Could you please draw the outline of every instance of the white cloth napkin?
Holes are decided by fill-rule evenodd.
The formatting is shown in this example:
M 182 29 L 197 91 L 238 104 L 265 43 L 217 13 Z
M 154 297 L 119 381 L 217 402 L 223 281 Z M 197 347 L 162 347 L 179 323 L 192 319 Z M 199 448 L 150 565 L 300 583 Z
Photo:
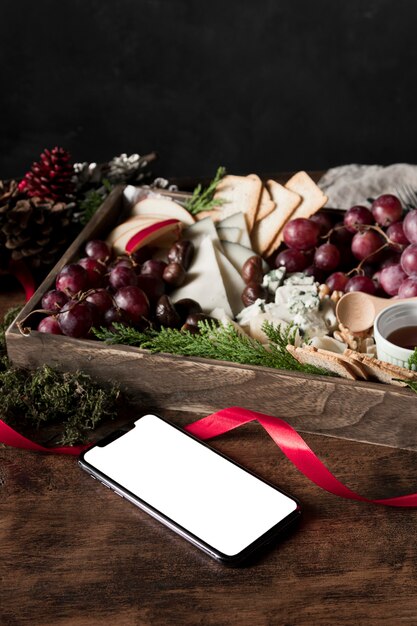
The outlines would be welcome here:
M 384 193 L 401 194 L 402 185 L 407 185 L 417 192 L 417 165 L 399 163 L 387 166 L 350 164 L 332 168 L 327 171 L 317 184 L 328 197 L 327 207 L 347 209 L 356 204 L 363 204 L 367 207 L 367 199 L 376 197 Z

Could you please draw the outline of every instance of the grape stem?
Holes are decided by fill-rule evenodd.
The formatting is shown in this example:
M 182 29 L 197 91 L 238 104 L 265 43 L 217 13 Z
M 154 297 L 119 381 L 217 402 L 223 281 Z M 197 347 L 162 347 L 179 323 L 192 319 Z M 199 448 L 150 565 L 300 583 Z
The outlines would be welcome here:
M 354 268 L 348 272 L 346 272 L 346 277 L 356 272 L 359 276 L 365 274 L 362 268 L 364 264 L 367 260 L 381 251 L 391 245 L 395 247 L 399 247 L 397 243 L 391 240 L 388 236 L 382 229 L 379 225 L 359 225 L 357 231 L 358 232 L 362 232 L 370 230 L 374 230 L 385 239 L 385 243 L 380 247 L 369 255 L 360 261 L 360 263 Z M 324 235 L 320 238 L 329 240 L 333 233 L 344 228 L 344 225 L 339 225 L 332 228 Z
M 46 309 L 37 309 L 33 310 L 21 320 L 16 322 L 16 325 L 21 334 L 25 336 L 29 336 L 32 329 L 23 325 L 32 315 L 37 313 L 41 313 L 49 315 L 57 315 L 60 311 L 54 311 Z

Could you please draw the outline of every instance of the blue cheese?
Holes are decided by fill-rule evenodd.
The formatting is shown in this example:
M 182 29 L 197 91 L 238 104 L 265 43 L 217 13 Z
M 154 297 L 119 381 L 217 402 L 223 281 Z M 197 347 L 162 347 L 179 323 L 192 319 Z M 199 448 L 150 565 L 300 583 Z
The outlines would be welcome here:
M 284 266 L 278 268 L 271 271 L 264 275 L 262 285 L 263 287 L 267 288 L 269 293 L 273 295 L 275 294 L 277 290 L 282 284 L 285 276 L 286 270 Z

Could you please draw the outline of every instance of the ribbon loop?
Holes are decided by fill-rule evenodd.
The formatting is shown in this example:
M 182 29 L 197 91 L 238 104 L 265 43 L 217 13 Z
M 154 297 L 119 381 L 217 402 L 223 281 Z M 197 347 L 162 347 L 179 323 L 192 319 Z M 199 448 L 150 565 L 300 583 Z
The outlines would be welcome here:
M 417 493 L 381 499 L 369 499 L 355 492 L 338 480 L 322 462 L 304 440 L 298 432 L 282 419 L 239 407 L 229 407 L 216 412 L 186 426 L 185 430 L 199 438 L 205 440 L 221 435 L 250 422 L 257 421 L 265 430 L 288 459 L 296 466 L 298 470 L 312 482 L 321 488 L 339 497 L 381 505 L 408 508 L 417 507 Z M 0 442 L 10 446 L 42 452 L 77 455 L 90 446 L 45 448 L 20 435 L 0 419 Z

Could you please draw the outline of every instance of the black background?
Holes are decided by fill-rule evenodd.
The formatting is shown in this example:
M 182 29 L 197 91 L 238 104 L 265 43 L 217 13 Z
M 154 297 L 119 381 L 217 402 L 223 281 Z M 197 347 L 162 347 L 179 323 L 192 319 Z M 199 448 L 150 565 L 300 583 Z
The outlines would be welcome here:
M 43 148 L 61 145 L 70 150 L 75 160 L 104 161 L 119 153 L 159 151 L 158 173 L 168 176 L 211 176 L 220 163 L 233 173 L 266 172 L 299 169 L 321 169 L 347 162 L 373 163 L 416 162 L 417 58 L 417 4 L 411 0 L 286 0 L 244 1 L 148 0 L 40 0 L 36 2 L 3 0 L 0 46 L 1 95 L 0 100 L 1 137 L 0 178 L 24 173 Z

